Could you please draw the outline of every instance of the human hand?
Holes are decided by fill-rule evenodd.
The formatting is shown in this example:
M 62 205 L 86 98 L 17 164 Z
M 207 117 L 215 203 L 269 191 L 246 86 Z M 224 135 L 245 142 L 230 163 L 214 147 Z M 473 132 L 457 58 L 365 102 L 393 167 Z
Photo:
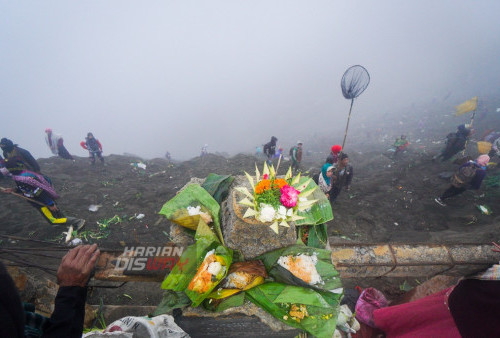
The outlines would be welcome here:
M 48 206 L 49 209 L 54 212 L 58 211 L 58 208 L 55 204 L 51 206 Z
M 63 257 L 57 273 L 57 277 L 58 283 L 61 287 L 66 286 L 78 286 L 85 287 L 97 260 L 100 254 L 97 244 L 92 245 L 85 245 L 76 247 L 71 250 Z

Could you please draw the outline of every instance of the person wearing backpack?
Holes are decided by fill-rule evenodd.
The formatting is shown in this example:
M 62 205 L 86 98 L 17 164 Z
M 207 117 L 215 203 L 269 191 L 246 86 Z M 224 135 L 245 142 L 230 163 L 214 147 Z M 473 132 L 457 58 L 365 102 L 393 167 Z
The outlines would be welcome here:
M 264 153 L 267 157 L 268 158 L 267 163 L 270 165 L 272 162 L 273 157 L 275 154 L 276 147 L 276 143 L 278 139 L 274 136 L 272 136 L 270 142 L 266 143 L 263 148 L 263 151 Z
M 481 155 L 474 161 L 469 161 L 461 166 L 459 168 L 451 178 L 451 186 L 439 197 L 435 198 L 435 202 L 442 206 L 446 206 L 444 200 L 462 193 L 469 188 L 476 190 L 480 188 L 482 182 L 486 174 L 486 166 L 490 160 L 489 155 Z
M 445 161 L 449 159 L 459 152 L 465 149 L 465 146 L 468 138 L 473 131 L 464 124 L 457 126 L 457 131 L 454 133 L 449 133 L 446 137 L 446 146 L 441 153 L 433 158 L 433 160 L 441 159 L 441 161 Z
M 302 159 L 302 142 L 298 141 L 296 146 L 292 147 L 289 152 L 291 157 L 292 163 L 292 170 L 299 170 L 301 161 Z

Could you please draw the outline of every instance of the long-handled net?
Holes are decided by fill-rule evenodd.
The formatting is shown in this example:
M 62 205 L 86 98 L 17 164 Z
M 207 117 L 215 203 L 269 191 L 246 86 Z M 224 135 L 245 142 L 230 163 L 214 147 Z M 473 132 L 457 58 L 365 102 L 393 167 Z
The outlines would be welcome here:
M 370 76 L 367 70 L 363 67 L 359 65 L 355 65 L 347 69 L 342 78 L 341 83 L 342 92 L 344 97 L 351 100 L 351 103 L 347 122 L 344 137 L 342 144 L 342 149 L 344 149 L 346 139 L 351 115 L 353 104 L 355 98 L 362 94 L 367 87 L 370 81 Z

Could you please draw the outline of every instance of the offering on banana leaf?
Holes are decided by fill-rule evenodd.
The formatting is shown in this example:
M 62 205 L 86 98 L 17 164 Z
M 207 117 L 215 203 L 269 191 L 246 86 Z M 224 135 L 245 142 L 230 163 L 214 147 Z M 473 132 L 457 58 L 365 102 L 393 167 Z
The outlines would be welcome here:
M 191 299 L 193 308 L 198 306 L 227 274 L 230 265 L 232 261 L 232 250 L 228 249 L 221 245 L 214 233 L 203 220 L 200 220 L 198 226 L 195 236 L 196 243 L 190 246 L 184 251 L 176 265 L 164 280 L 161 287 L 168 290 L 183 291 Z
M 229 270 L 228 275 L 219 285 L 219 287 L 208 296 L 204 303 L 204 307 L 209 310 L 219 312 L 231 307 L 243 305 L 245 296 L 244 291 L 264 283 L 264 279 L 268 277 L 265 267 L 261 261 L 245 261 L 243 262 L 237 262 L 232 264 Z
M 237 262 L 232 264 L 229 270 L 228 275 L 219 285 L 218 289 L 210 294 L 207 298 L 220 299 L 225 298 L 263 283 L 265 278 L 268 276 L 264 265 L 260 260 L 253 261 Z
M 300 254 L 298 255 L 292 255 L 282 256 L 278 259 L 277 263 L 282 267 L 289 271 L 294 276 L 311 285 L 323 284 L 323 282 L 316 268 L 316 265 L 318 261 L 316 253 L 310 256 L 306 254 Z
M 220 280 L 227 270 L 224 259 L 221 257 L 215 255 L 215 249 L 213 249 L 207 253 L 203 262 L 199 268 L 196 274 L 188 286 L 188 290 L 194 291 L 200 293 L 204 293 L 211 288 L 213 282 Z
M 193 301 L 192 306 L 195 307 L 199 305 L 211 292 L 227 274 L 232 261 L 232 251 L 219 244 L 217 247 L 207 252 L 193 279 L 190 282 L 185 292 L 188 297 Z
M 278 249 L 264 254 L 258 257 L 262 260 L 270 276 L 279 282 L 311 288 L 318 290 L 331 291 L 342 287 L 341 281 L 339 275 L 331 261 L 331 252 L 327 250 L 310 247 L 301 244 L 298 244 L 287 247 Z
M 339 306 L 341 295 L 330 292 L 312 290 L 312 289 L 295 286 L 287 285 L 280 283 L 272 282 L 260 285 L 246 291 L 246 297 L 254 304 L 261 307 L 276 318 L 281 321 L 291 326 L 304 330 L 313 335 L 319 337 L 332 337 L 336 327 L 336 322 L 339 311 Z
M 219 216 L 220 206 L 207 191 L 197 184 L 190 184 L 173 198 L 164 204 L 159 213 L 164 215 L 173 222 L 192 230 L 196 230 L 200 219 L 209 224 L 213 222 L 219 236 L 220 223 L 219 222 Z

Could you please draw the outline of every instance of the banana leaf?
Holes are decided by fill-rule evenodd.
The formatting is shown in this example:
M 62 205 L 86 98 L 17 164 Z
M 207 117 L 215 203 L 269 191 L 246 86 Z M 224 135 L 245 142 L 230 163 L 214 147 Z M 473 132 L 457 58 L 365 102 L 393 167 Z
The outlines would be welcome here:
M 204 189 L 199 184 L 190 184 L 183 190 L 174 197 L 164 204 L 159 213 L 165 215 L 169 220 L 178 224 L 189 228 L 195 231 L 199 221 L 202 217 L 199 215 L 188 215 L 187 210 L 187 206 L 195 207 L 200 206 L 202 210 L 208 210 L 213 221 L 215 230 L 222 244 L 223 242 L 219 217 L 220 207 L 216 200 Z
M 187 247 L 183 252 L 177 263 L 162 283 L 161 288 L 164 289 L 176 291 L 184 291 L 196 273 L 197 269 L 203 260 L 207 252 L 213 249 L 219 245 L 217 237 L 203 221 L 199 219 L 199 224 L 195 236 L 196 243 Z
M 327 242 L 328 238 L 327 233 L 327 228 L 326 224 L 321 224 L 313 226 L 309 226 L 308 231 L 307 241 L 306 245 L 310 247 L 325 249 Z M 300 227 L 300 230 L 304 230 L 304 227 Z
M 234 307 L 241 306 L 244 304 L 245 296 L 245 292 L 241 292 L 233 296 L 221 299 L 206 298 L 203 302 L 203 307 L 207 310 L 217 312 L 221 312 L 229 308 Z
M 335 330 L 337 317 L 339 312 L 339 306 L 341 295 L 328 292 L 323 292 L 301 287 L 282 284 L 283 283 L 269 282 L 246 291 L 246 297 L 255 305 L 259 306 L 279 320 L 293 327 L 304 330 L 313 335 L 319 337 L 332 337 Z M 302 309 L 303 318 L 297 314 L 297 308 Z
M 213 254 L 204 259 L 209 259 L 214 256 L 213 261 L 221 264 L 222 268 L 216 275 L 212 275 L 208 281 L 203 277 L 211 275 L 207 272 L 207 268 L 209 264 L 203 261 L 198 268 L 198 270 L 185 291 L 186 295 L 190 298 L 192 302 L 191 307 L 197 307 L 228 274 L 229 267 L 232 262 L 232 250 L 225 247 L 219 244 L 214 250 Z
M 336 270 L 331 260 L 331 251 L 307 246 L 303 244 L 297 244 L 287 247 L 278 249 L 264 254 L 258 257 L 264 264 L 270 276 L 274 278 L 278 282 L 310 288 L 321 291 L 331 291 L 342 287 L 342 285 L 339 274 Z M 322 282 L 314 285 L 312 285 L 295 276 L 286 269 L 277 263 L 281 256 L 296 256 L 300 254 L 303 254 L 311 256 L 315 254 L 317 258 L 316 269 L 321 278 Z
M 164 314 L 171 314 L 175 308 L 181 308 L 181 309 L 190 305 L 191 301 L 184 292 L 180 291 L 177 292 L 172 290 L 165 290 L 162 300 L 155 310 L 152 314 L 152 316 L 156 316 Z
M 295 221 L 295 225 L 299 226 L 302 225 L 316 225 L 320 224 L 325 223 L 333 219 L 333 215 L 331 205 L 329 201 L 321 190 L 316 184 L 313 180 L 308 177 L 304 176 L 305 177 L 300 177 L 299 181 L 292 186 L 297 188 L 303 184 L 310 180 L 310 181 L 306 188 L 299 195 L 299 199 L 302 193 L 303 196 L 313 189 L 312 194 L 308 195 L 307 198 L 309 200 L 319 200 L 312 205 L 310 209 L 303 211 L 298 211 L 297 214 L 305 218 L 300 220 Z
M 211 229 L 200 218 L 195 237 L 195 243 L 187 248 L 181 256 L 178 262 L 164 280 L 161 286 L 164 289 L 176 291 L 182 291 L 191 299 L 193 308 L 197 306 L 206 298 L 222 279 L 226 277 L 230 266 L 232 262 L 232 250 L 221 245 L 217 237 Z M 214 254 L 217 259 L 225 268 L 221 273 L 217 275 L 215 280 L 210 280 L 210 283 L 206 283 L 207 288 L 201 292 L 195 286 L 195 279 L 200 268 L 203 264 L 208 252 L 214 249 Z
M 228 195 L 229 191 L 229 188 L 234 180 L 234 177 L 227 175 L 218 175 L 211 172 L 207 177 L 205 181 L 201 186 L 220 204 Z
M 221 283 L 219 288 L 211 293 L 207 298 L 219 299 L 223 299 L 264 283 L 264 281 L 268 276 L 264 264 L 258 260 L 254 260 L 250 261 L 238 262 L 232 264 L 230 268 L 227 276 Z

